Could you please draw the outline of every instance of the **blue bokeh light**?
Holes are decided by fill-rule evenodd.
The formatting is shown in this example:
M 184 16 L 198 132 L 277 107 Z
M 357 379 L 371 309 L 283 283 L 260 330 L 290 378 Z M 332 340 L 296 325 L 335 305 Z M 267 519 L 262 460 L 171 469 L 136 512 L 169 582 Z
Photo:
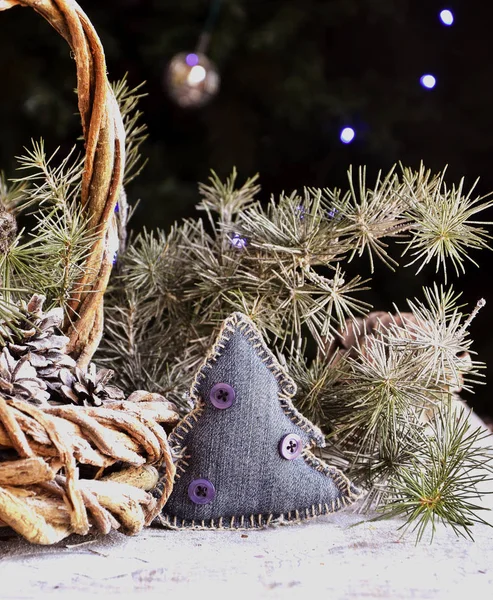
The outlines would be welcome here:
M 348 144 L 352 142 L 354 140 L 355 136 L 355 132 L 353 128 L 349 127 L 344 127 L 341 131 L 340 135 L 340 139 L 343 143 Z
M 454 16 L 451 10 L 447 9 L 445 9 L 441 11 L 440 10 L 439 17 L 443 24 L 447 26 L 451 26 L 453 24 L 454 20 Z
M 420 82 L 422 86 L 428 89 L 431 89 L 435 87 L 436 83 L 436 79 L 433 75 L 429 74 L 425 74 L 420 78 Z
M 192 67 L 197 65 L 199 62 L 199 58 L 196 53 L 191 53 L 187 55 L 185 61 L 186 62 L 188 66 Z

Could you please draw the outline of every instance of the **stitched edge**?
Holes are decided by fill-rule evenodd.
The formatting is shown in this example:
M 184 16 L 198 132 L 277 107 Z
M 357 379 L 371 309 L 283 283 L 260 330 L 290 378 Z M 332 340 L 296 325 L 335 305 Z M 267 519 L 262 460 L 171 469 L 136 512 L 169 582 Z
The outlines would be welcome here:
M 298 524 L 305 521 L 309 521 L 320 516 L 332 514 L 347 505 L 349 501 L 338 498 L 332 501 L 330 505 L 326 503 L 315 504 L 303 509 L 291 511 L 279 514 L 270 513 L 223 517 L 216 519 L 203 520 L 199 521 L 182 519 L 174 516 L 160 514 L 154 522 L 168 529 L 221 530 L 240 530 L 263 529 L 284 523 L 287 524 Z
M 273 374 L 280 389 L 279 398 L 284 413 L 298 426 L 305 431 L 312 440 L 320 447 L 325 447 L 325 438 L 321 430 L 306 418 L 295 408 L 290 399 L 296 392 L 296 385 L 290 376 L 285 371 L 265 342 L 260 332 L 251 319 L 242 313 L 236 311 L 224 321 L 215 342 L 197 373 L 192 383 L 190 396 L 195 405 L 202 402 L 198 389 L 201 380 L 206 378 L 204 370 L 211 367 L 211 363 L 217 361 L 225 347 L 225 342 L 229 341 L 238 329 L 252 345 L 265 365 Z M 190 414 L 195 414 L 195 409 Z
M 282 392 L 288 397 L 292 397 L 296 392 L 296 385 L 290 376 L 284 371 L 271 351 L 266 345 L 260 333 L 252 321 L 245 315 L 239 312 L 235 312 L 223 322 L 215 342 L 205 359 L 194 380 L 191 387 L 191 399 L 196 401 L 199 397 L 197 389 L 201 379 L 205 379 L 204 369 L 209 368 L 211 362 L 215 362 L 222 355 L 221 351 L 225 349 L 225 344 L 231 337 L 237 329 L 241 331 L 257 351 L 262 360 L 273 374 Z
M 339 502 L 344 506 L 348 506 L 361 497 L 362 491 L 350 481 L 348 477 L 341 472 L 338 468 L 329 465 L 325 462 L 317 457 L 309 450 L 305 449 L 302 454 L 303 458 L 308 465 L 321 473 L 325 476 L 331 478 L 341 493 L 341 496 L 336 499 Z
M 154 522 L 169 529 L 219 530 L 236 530 L 261 529 L 284 522 L 291 524 L 296 524 L 313 519 L 319 516 L 332 514 L 349 505 L 361 497 L 362 493 L 340 470 L 325 463 L 308 450 L 305 449 L 301 456 L 308 465 L 332 480 L 338 489 L 341 495 L 327 503 L 314 504 L 308 507 L 279 514 L 266 513 L 246 515 L 235 515 L 231 517 L 220 517 L 216 526 L 215 519 L 203 520 L 198 524 L 193 520 L 182 519 L 175 516 L 160 514 Z M 229 524 L 224 524 L 224 521 L 229 519 Z
M 199 397 L 193 410 L 184 417 L 174 428 L 168 436 L 168 442 L 173 453 L 179 455 L 184 442 L 184 437 L 193 429 L 193 425 L 198 421 L 205 407 L 205 402 Z M 177 469 L 179 464 L 184 459 L 180 458 L 177 463 Z
M 175 482 L 179 479 L 189 465 L 187 459 L 191 456 L 184 456 L 184 436 L 188 434 L 200 417 L 205 407 L 205 402 L 197 392 L 201 380 L 206 378 L 204 370 L 211 367 L 211 362 L 217 361 L 225 347 L 224 342 L 228 341 L 238 328 L 257 351 L 262 361 L 273 374 L 280 388 L 279 401 L 284 412 L 292 422 L 302 429 L 321 447 L 325 446 L 325 439 L 320 429 L 313 424 L 296 409 L 290 399 L 296 392 L 296 386 L 294 382 L 284 370 L 268 347 L 259 331 L 250 319 L 242 313 L 236 312 L 225 320 L 215 342 L 193 380 L 190 397 L 196 406 L 175 426 L 168 439 L 171 450 L 177 456 Z M 201 521 L 199 525 L 189 521 L 161 514 L 153 521 L 172 529 L 243 529 L 262 528 L 280 520 L 295 523 L 326 514 L 330 514 L 355 501 L 362 494 L 339 469 L 330 466 L 318 458 L 307 449 L 303 450 L 302 456 L 306 463 L 334 481 L 342 496 L 331 502 L 331 506 L 319 504 L 304 509 L 305 515 L 301 517 L 298 509 L 292 517 L 292 511 L 278 515 L 268 514 L 231 516 L 229 526 L 223 526 L 223 517 L 219 518 L 219 525 L 215 527 L 214 520 Z M 241 520 L 237 526 L 236 519 Z
M 296 409 L 289 398 L 281 393 L 279 395 L 279 401 L 284 412 L 293 423 L 300 428 L 305 431 L 318 447 L 325 447 L 325 437 L 320 429 L 312 423 Z

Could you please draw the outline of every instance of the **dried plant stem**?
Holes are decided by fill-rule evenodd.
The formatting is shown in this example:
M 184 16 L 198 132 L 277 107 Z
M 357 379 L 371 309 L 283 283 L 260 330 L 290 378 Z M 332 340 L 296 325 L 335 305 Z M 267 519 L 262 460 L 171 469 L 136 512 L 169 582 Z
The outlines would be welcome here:
M 31 485 L 52 480 L 54 476 L 53 469 L 42 459 L 37 457 L 15 460 L 0 463 L 0 486 L 14 486 Z
M 464 333 L 468 328 L 481 309 L 486 305 L 486 300 L 482 298 L 477 302 L 477 303 L 475 307 L 464 323 L 460 331 L 460 333 Z

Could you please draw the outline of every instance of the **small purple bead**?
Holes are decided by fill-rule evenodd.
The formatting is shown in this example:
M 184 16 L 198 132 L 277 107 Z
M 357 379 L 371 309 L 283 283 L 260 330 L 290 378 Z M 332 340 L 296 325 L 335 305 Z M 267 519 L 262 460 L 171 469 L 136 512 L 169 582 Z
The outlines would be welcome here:
M 302 205 L 298 205 L 295 209 L 298 214 L 300 220 L 303 220 L 307 211 L 306 212 L 306 208 Z
M 193 503 L 202 505 L 212 502 L 215 497 L 216 493 L 214 486 L 209 480 L 205 479 L 196 479 L 191 482 L 188 488 L 188 495 L 190 499 Z
M 296 458 L 301 454 L 303 447 L 303 443 L 301 438 L 296 434 L 292 433 L 287 435 L 283 437 L 279 443 L 279 451 L 282 457 L 288 460 L 292 460 Z
M 243 249 L 247 246 L 247 242 L 246 238 L 241 237 L 237 232 L 231 239 L 230 242 L 232 247 L 239 249 Z
M 210 400 L 213 406 L 219 409 L 226 409 L 231 407 L 235 400 L 235 390 L 229 385 L 225 383 L 216 383 L 212 388 L 210 394 Z

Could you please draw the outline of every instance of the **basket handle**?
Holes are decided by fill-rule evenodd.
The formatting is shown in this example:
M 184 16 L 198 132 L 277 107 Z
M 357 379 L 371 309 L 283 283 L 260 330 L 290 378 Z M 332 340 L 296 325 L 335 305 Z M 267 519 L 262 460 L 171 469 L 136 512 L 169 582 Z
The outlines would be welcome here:
M 121 191 L 125 160 L 125 133 L 119 108 L 106 75 L 106 65 L 102 44 L 88 17 L 74 0 L 0 0 L 0 11 L 16 5 L 32 8 L 50 23 L 53 27 L 68 43 L 76 60 L 78 101 L 85 143 L 85 158 L 80 201 L 88 213 L 90 225 L 97 228 L 98 235 L 83 269 L 83 275 L 71 291 L 69 309 L 74 316 L 66 321 L 64 329 L 70 340 L 68 350 L 82 368 L 86 368 L 99 344 L 103 330 L 103 297 L 111 272 L 114 252 L 118 244 L 117 226 L 114 211 Z

